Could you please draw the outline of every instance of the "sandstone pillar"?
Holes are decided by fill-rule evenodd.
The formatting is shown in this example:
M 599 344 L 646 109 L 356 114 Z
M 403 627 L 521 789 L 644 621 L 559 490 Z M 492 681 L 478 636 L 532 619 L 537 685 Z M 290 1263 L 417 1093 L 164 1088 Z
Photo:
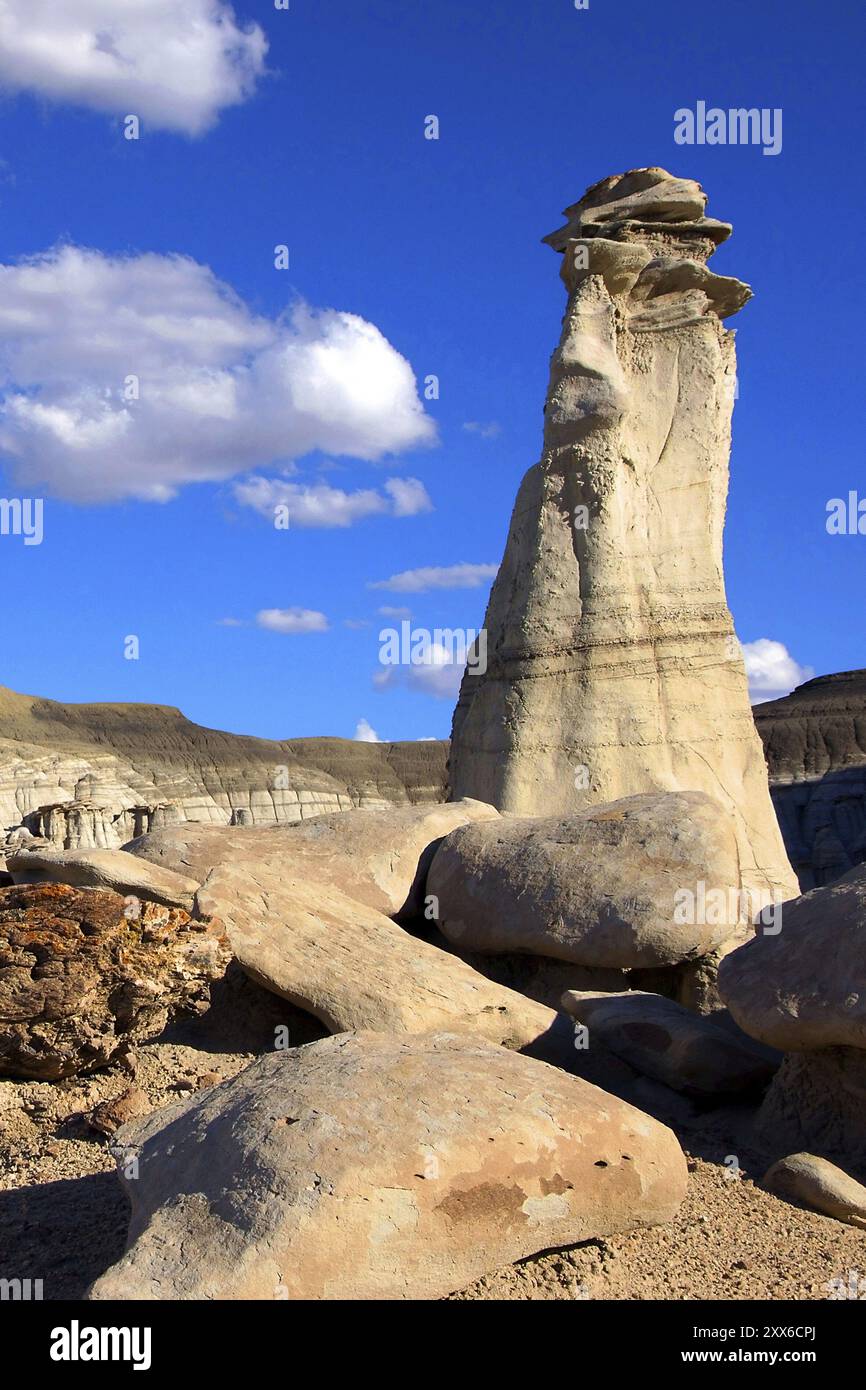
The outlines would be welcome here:
M 518 815 L 554 815 L 650 790 L 701 790 L 720 800 L 736 824 L 743 887 L 793 896 L 798 892 L 771 803 L 762 748 L 753 723 L 743 662 L 725 595 L 722 554 L 735 374 L 734 336 L 722 323 L 752 296 L 747 284 L 708 271 L 706 261 L 732 228 L 704 215 L 706 198 L 698 184 L 653 167 L 606 178 L 566 211 L 567 225 L 544 240 L 563 255 L 562 276 L 569 294 L 560 343 L 552 358 L 542 458 L 525 476 L 518 494 L 502 564 L 493 586 L 486 618 L 488 661 L 484 675 L 465 674 L 454 718 L 450 771 L 452 797 L 471 796 Z

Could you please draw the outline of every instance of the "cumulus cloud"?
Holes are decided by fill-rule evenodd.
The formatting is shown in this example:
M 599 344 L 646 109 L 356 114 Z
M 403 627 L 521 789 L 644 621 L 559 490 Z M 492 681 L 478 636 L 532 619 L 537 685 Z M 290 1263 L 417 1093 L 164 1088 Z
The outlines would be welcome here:
M 312 632 L 324 632 L 328 630 L 328 620 L 323 612 L 295 607 L 291 607 L 286 609 L 267 609 L 259 611 L 256 616 L 256 623 L 259 627 L 272 631 L 285 634 L 292 634 Z
M 150 254 L 115 258 L 93 250 L 64 246 L 14 265 L 0 265 L 0 444 L 21 487 L 87 503 L 131 498 L 165 501 L 185 483 L 221 480 L 267 466 L 285 467 L 313 450 L 371 460 L 435 441 L 435 425 L 424 412 L 410 365 L 372 323 L 350 313 L 301 305 L 276 320 L 257 315 L 207 267 L 187 257 Z M 423 506 L 422 485 L 413 479 L 393 480 L 386 503 L 395 516 Z
M 221 110 L 248 100 L 264 70 L 268 42 L 259 24 L 239 24 L 230 5 L 221 0 L 0 0 L 0 86 L 123 116 L 133 114 L 153 127 L 199 136 L 214 124 Z
M 345 528 L 371 515 L 385 515 L 401 518 L 432 511 L 433 505 L 422 482 L 413 478 L 390 478 L 384 484 L 382 490 L 372 489 L 343 490 L 322 482 L 307 485 L 259 476 L 234 484 L 234 496 L 239 503 L 251 507 L 270 520 L 278 506 L 286 506 L 290 527 L 309 528 Z
M 423 567 L 398 573 L 387 579 L 372 582 L 367 586 L 372 589 L 419 593 L 436 589 L 477 588 L 496 575 L 499 567 L 495 564 L 474 564 L 462 562 L 448 567 Z
M 400 606 L 383 605 L 377 609 L 377 613 L 381 616 L 396 619 L 410 619 L 412 615 L 410 607 Z
M 361 718 L 358 723 L 353 737 L 355 741 L 360 741 L 374 743 L 382 742 L 378 735 L 365 718 Z
M 760 703 L 786 695 L 795 687 L 814 676 L 814 668 L 801 666 L 791 655 L 783 643 L 767 638 L 761 638 L 754 641 L 742 644 L 742 653 L 749 682 L 750 695 L 754 703 Z

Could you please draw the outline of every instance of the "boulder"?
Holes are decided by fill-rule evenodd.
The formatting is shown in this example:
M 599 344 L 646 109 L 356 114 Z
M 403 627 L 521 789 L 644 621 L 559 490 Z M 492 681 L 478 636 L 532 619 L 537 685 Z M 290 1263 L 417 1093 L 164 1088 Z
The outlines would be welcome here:
M 104 1066 L 116 1052 L 143 1038 L 157 1035 L 179 1013 L 200 1011 L 208 1005 L 210 983 L 223 975 L 231 954 L 219 927 L 191 920 L 186 911 L 149 902 L 134 904 L 112 892 L 53 883 L 0 889 L 0 1076 L 52 1080 Z
M 9 869 L 16 884 L 48 882 L 60 882 L 75 887 L 95 887 L 191 911 L 198 884 L 195 880 L 116 849 L 64 850 L 41 849 L 25 851 L 8 856 Z
M 730 936 L 740 909 L 737 845 L 732 825 L 716 801 L 698 791 L 643 794 L 562 817 L 534 819 L 510 818 L 461 827 L 447 837 L 434 855 L 426 890 L 438 903 L 438 921 L 443 934 L 462 949 L 493 953 L 520 952 L 547 956 L 585 966 L 626 969 L 667 965 L 705 955 Z M 705 911 L 717 893 L 724 910 Z
M 637 991 L 614 994 L 584 993 L 570 990 L 562 998 L 562 1007 L 588 1029 L 590 1050 L 597 1041 L 644 1075 L 694 1099 L 705 1101 L 765 1088 L 779 1062 L 745 1037 L 739 1040 L 709 1020 L 692 1013 L 674 1001 L 659 995 Z
M 486 979 L 454 956 L 404 930 L 382 912 L 350 897 L 340 889 L 310 880 L 294 871 L 290 860 L 282 870 L 249 864 L 227 865 L 213 871 L 198 896 L 199 911 L 224 923 L 235 958 L 253 980 L 318 1018 L 332 1033 L 363 1029 L 398 1032 L 422 1032 L 440 1028 L 466 1032 L 515 1048 L 537 1045 L 541 1050 L 557 1019 L 554 1011 Z
M 829 886 L 817 888 L 783 907 L 778 933 L 760 933 L 722 960 L 719 970 L 719 991 L 734 1019 L 749 1035 L 788 1053 L 770 1087 L 757 1118 L 757 1132 L 772 1154 L 804 1150 L 852 1165 L 861 1176 L 866 1174 L 866 866 L 859 866 Z
M 297 826 L 249 828 L 178 825 L 136 839 L 124 847 L 133 855 L 203 882 L 212 868 L 222 864 L 246 862 L 279 868 L 290 864 L 297 876 L 338 887 L 359 901 L 389 914 L 416 914 L 423 906 L 423 888 L 429 862 L 442 838 L 463 824 L 499 818 L 496 809 L 470 799 L 439 805 L 357 809 L 318 817 Z
M 398 1036 L 362 1032 L 343 1034 L 288 1053 L 267 1055 L 229 1081 L 121 1129 L 115 1142 L 138 1155 L 138 1176 L 126 1184 L 133 1208 L 127 1253 L 92 1286 L 93 1300 L 415 1300 L 440 1298 L 504 1264 L 550 1249 L 672 1219 L 686 1191 L 686 1161 L 672 1132 L 632 1107 L 571 1076 L 476 1039 L 446 1034 Z
M 866 866 L 857 867 L 830 886 L 818 888 L 783 906 L 778 933 L 761 932 L 722 960 L 719 970 L 719 991 L 735 1020 L 748 1034 L 784 1051 L 804 1051 L 841 1046 L 866 1049 Z
M 770 1191 L 782 1197 L 802 1204 L 852 1226 L 866 1229 L 866 1187 L 852 1178 L 840 1168 L 824 1159 L 809 1153 L 796 1153 L 776 1162 L 765 1175 L 763 1185 Z
M 695 960 L 683 962 L 678 968 L 675 995 L 678 1002 L 693 1012 L 725 1022 L 726 1026 L 735 1027 L 718 991 L 718 974 L 721 961 L 732 952 L 752 939 L 755 927 L 744 923 L 737 927 L 729 937 L 707 954 Z
M 704 216 L 706 196 L 698 183 L 653 166 L 605 178 L 566 210 L 567 224 L 545 240 L 562 254 L 568 298 L 558 347 L 551 360 L 541 457 L 520 483 L 504 553 L 485 615 L 486 662 L 468 661 L 453 722 L 448 774 L 453 797 L 474 796 L 513 816 L 564 816 L 640 793 L 699 791 L 715 799 L 737 838 L 739 887 L 788 899 L 798 892 L 770 800 L 766 766 L 752 717 L 745 668 L 726 599 L 722 551 L 736 367 L 735 336 L 722 322 L 752 295 L 747 284 L 708 272 L 705 262 L 731 228 Z

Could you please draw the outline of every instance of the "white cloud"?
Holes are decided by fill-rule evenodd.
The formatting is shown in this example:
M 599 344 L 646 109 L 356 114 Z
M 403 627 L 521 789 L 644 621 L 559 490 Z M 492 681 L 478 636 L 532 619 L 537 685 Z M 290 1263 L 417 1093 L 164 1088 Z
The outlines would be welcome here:
M 256 616 L 256 622 L 259 627 L 272 631 L 287 634 L 314 632 L 324 632 L 328 630 L 328 622 L 325 614 L 318 611 L 294 607 L 286 609 L 268 609 L 259 611 Z
M 370 621 L 366 619 L 354 619 L 348 618 L 343 620 L 344 626 L 351 630 L 361 630 L 371 627 Z
M 395 619 L 410 619 L 412 615 L 410 607 L 400 606 L 383 605 L 377 609 L 378 615 Z
M 308 528 L 345 528 L 371 515 L 387 515 L 400 518 L 431 511 L 433 505 L 423 484 L 418 479 L 387 479 L 382 490 L 373 489 L 343 490 L 322 482 L 309 485 L 259 477 L 255 477 L 234 484 L 234 494 L 237 501 L 251 507 L 271 521 L 277 506 L 283 505 L 288 508 L 289 527 Z
M 0 266 L 0 445 L 20 486 L 77 501 L 98 502 L 131 497 L 164 502 L 185 483 L 222 480 L 266 465 L 283 467 L 315 450 L 370 460 L 435 440 L 435 427 L 419 400 L 412 368 L 375 326 L 353 314 L 301 305 L 276 320 L 257 315 L 208 268 L 186 257 L 148 254 L 123 258 L 65 245 L 16 265 Z M 395 480 L 387 501 L 393 515 L 424 504 L 418 480 Z
M 468 432 L 478 434 L 482 439 L 489 440 L 498 437 L 501 433 L 502 426 L 496 421 L 483 422 L 473 421 L 463 423 L 463 429 Z
M 239 24 L 230 5 L 221 0 L 0 0 L 0 86 L 119 115 L 133 114 L 152 127 L 200 135 L 215 123 L 221 110 L 248 100 L 264 70 L 268 42 L 259 24 Z
M 378 735 L 365 718 L 361 718 L 358 722 L 354 736 L 354 741 L 359 741 L 375 743 L 383 742 Z
M 814 676 L 814 668 L 801 666 L 790 654 L 785 645 L 772 639 L 761 638 L 754 641 L 742 644 L 742 653 L 749 682 L 750 695 L 754 703 L 760 703 L 786 695 L 795 687 Z
M 218 625 L 231 628 L 243 626 L 242 620 L 232 617 L 225 617 L 218 620 Z
M 499 567 L 495 564 L 471 564 L 465 562 L 446 567 L 426 567 L 400 572 L 387 579 L 370 583 L 368 588 L 388 590 L 395 592 L 410 592 L 419 593 L 434 589 L 477 588 L 496 575 Z
M 413 692 L 452 701 L 456 700 L 466 665 L 467 651 L 466 643 L 458 641 L 451 647 L 431 641 L 411 664 L 387 666 L 373 676 L 373 682 L 377 689 L 386 690 L 402 686 Z

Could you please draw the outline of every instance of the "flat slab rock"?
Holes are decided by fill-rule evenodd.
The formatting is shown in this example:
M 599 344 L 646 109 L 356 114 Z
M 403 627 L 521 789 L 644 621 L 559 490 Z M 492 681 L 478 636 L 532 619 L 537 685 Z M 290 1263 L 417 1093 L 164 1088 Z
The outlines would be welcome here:
M 590 1049 L 596 1040 L 643 1074 L 693 1098 L 704 1100 L 765 1088 L 781 1060 L 745 1037 L 740 1038 L 664 996 L 641 991 L 631 991 L 609 994 L 568 991 L 562 996 L 562 1008 L 588 1028 Z
M 780 929 L 776 934 L 760 933 L 721 961 L 718 980 L 720 994 L 739 1026 L 750 1035 L 784 1051 L 805 1051 L 847 1046 L 866 1050 L 866 866 L 860 865 L 830 886 L 815 889 L 781 908 Z
M 120 1047 L 161 1032 L 173 1015 L 207 1008 L 210 983 L 224 973 L 231 954 L 220 928 L 192 920 L 184 910 L 143 901 L 132 916 L 129 902 L 115 893 L 51 883 L 8 887 L 0 891 L 0 1076 L 53 1080 L 105 1065 Z
M 712 798 L 697 792 L 646 793 L 556 818 L 508 818 L 463 827 L 449 834 L 433 857 L 426 892 L 438 899 L 439 925 L 444 935 L 462 949 L 492 953 L 526 952 L 595 967 L 636 968 L 667 965 L 712 952 L 737 926 L 726 914 L 721 921 L 698 909 L 701 883 L 705 897 L 721 888 L 726 906 L 740 884 L 736 840 L 731 820 Z M 692 893 L 696 906 L 692 922 L 676 922 L 679 889 Z
M 763 1184 L 769 1191 L 801 1203 L 847 1224 L 866 1230 L 866 1187 L 851 1177 L 840 1168 L 825 1159 L 810 1153 L 796 1153 L 774 1163 L 764 1177 Z
M 65 883 L 75 887 L 96 887 L 127 895 L 133 895 L 171 907 L 181 907 L 188 911 L 192 909 L 198 882 L 191 878 L 116 849 L 66 850 L 37 849 L 24 851 L 7 856 L 7 868 L 16 884 L 51 882 Z
M 137 1153 L 139 1177 L 126 1183 L 133 1208 L 127 1253 L 92 1286 L 91 1299 L 346 1300 L 440 1298 L 499 1266 L 543 1250 L 672 1219 L 685 1195 L 686 1163 L 673 1132 L 631 1106 L 553 1068 L 478 1040 L 447 1034 L 401 1036 L 354 1032 L 263 1058 L 231 1080 L 119 1130 L 116 1143 Z
M 297 874 L 342 889 L 358 900 L 387 914 L 415 913 L 421 910 L 423 887 L 430 859 L 442 838 L 458 827 L 471 822 L 499 818 L 496 809 L 468 798 L 444 804 L 384 808 L 365 808 L 320 816 L 294 826 L 256 827 L 247 828 L 182 825 L 165 828 L 131 841 L 126 848 L 130 854 L 204 883 L 209 872 L 220 865 L 250 862 L 259 866 L 281 867 L 290 864 Z
M 233 953 L 248 976 L 316 1017 L 333 1033 L 362 1029 L 420 1032 L 443 1027 L 472 1032 L 493 1042 L 519 1048 L 542 1041 L 556 1023 L 555 1012 L 482 976 L 455 956 L 407 932 L 382 912 L 354 900 L 340 890 L 297 875 L 291 860 L 282 870 L 243 863 L 214 870 L 198 895 L 199 910 L 224 924 Z

